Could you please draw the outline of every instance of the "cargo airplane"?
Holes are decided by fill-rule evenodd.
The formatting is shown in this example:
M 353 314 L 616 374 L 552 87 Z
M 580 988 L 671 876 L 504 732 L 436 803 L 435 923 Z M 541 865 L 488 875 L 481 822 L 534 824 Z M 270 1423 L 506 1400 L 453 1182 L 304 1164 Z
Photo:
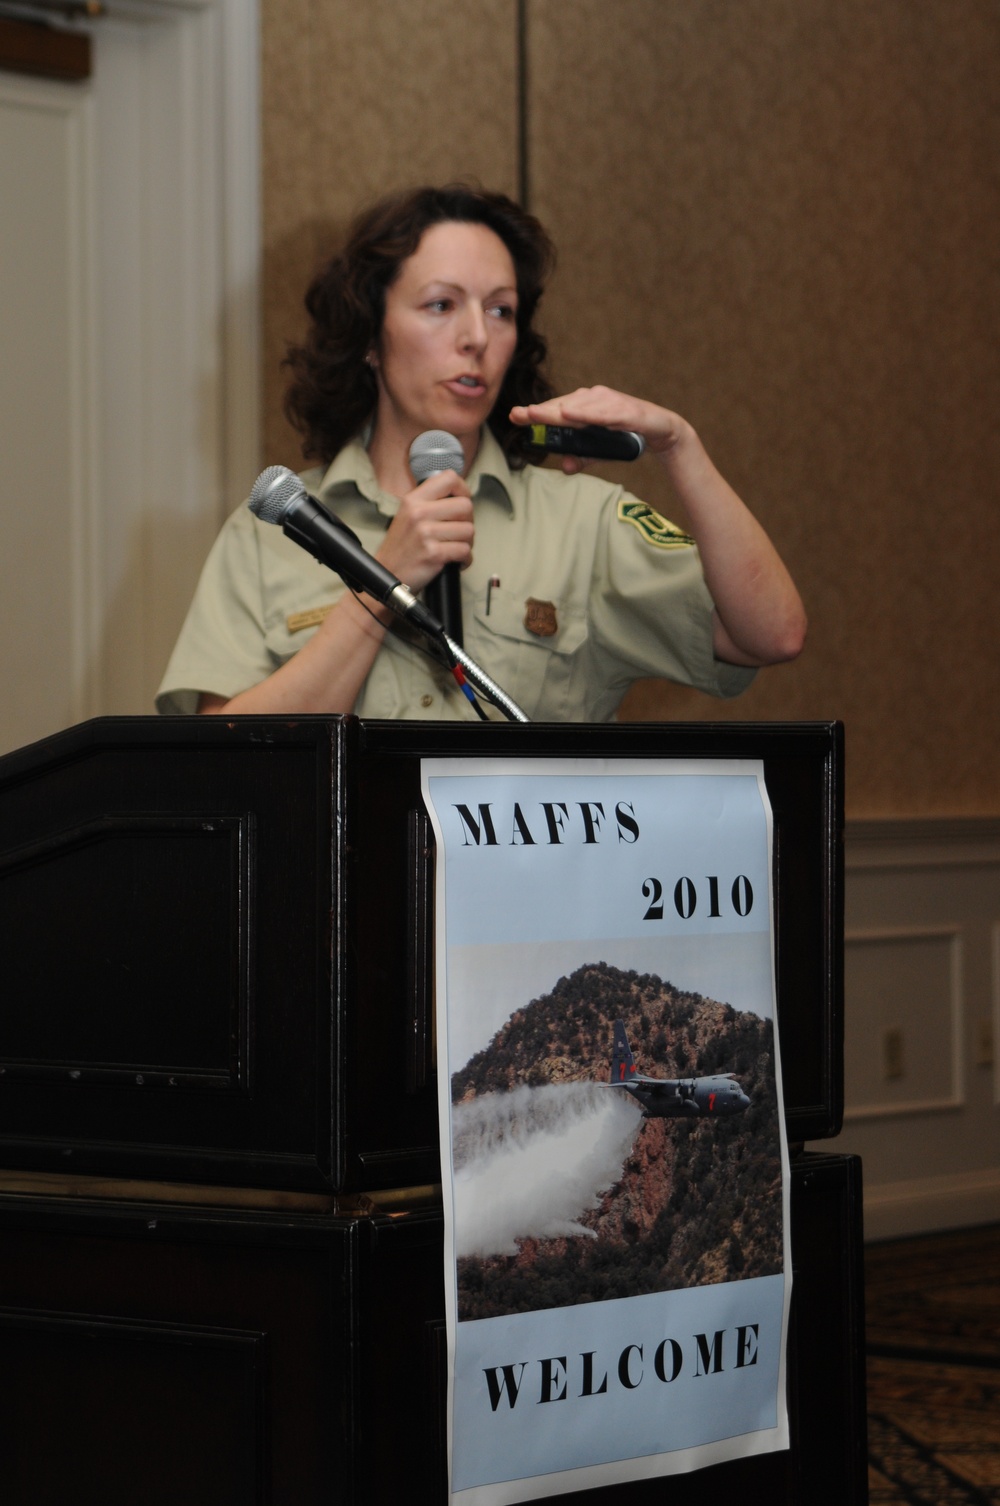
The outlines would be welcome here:
M 751 1104 L 733 1073 L 683 1079 L 656 1078 L 637 1073 L 623 1019 L 614 1022 L 613 1055 L 608 1085 L 622 1088 L 641 1105 L 644 1117 L 725 1117 L 745 1111 Z

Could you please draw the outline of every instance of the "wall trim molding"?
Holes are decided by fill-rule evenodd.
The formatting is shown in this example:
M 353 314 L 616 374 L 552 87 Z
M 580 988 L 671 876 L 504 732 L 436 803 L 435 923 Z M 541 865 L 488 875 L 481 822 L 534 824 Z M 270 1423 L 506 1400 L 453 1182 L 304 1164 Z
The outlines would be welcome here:
M 1000 818 L 991 817 L 919 817 L 851 820 L 845 823 L 845 868 L 965 866 L 1000 862 Z
M 865 1239 L 869 1241 L 893 1238 L 935 1230 L 972 1226 L 1000 1221 L 1000 1168 L 989 1168 L 866 1187 L 864 1197 Z
M 902 1118 L 915 1115 L 961 1110 L 966 1102 L 962 1045 L 965 1020 L 964 997 L 964 928 L 957 924 L 911 924 L 845 929 L 845 952 L 852 947 L 890 946 L 898 942 L 931 940 L 945 942 L 948 946 L 951 1071 L 950 1091 L 932 1098 L 857 1103 L 844 1107 L 844 1123 L 875 1119 Z
M 994 1048 L 1000 1037 L 1000 818 L 988 817 L 897 818 L 848 822 L 845 832 L 845 975 L 852 980 L 847 1005 L 848 1078 L 841 1149 L 861 1155 L 864 1166 L 866 1238 L 885 1239 L 1000 1220 L 1000 1066 Z M 879 1057 L 889 1025 L 906 1033 L 907 1079 L 877 1087 Z

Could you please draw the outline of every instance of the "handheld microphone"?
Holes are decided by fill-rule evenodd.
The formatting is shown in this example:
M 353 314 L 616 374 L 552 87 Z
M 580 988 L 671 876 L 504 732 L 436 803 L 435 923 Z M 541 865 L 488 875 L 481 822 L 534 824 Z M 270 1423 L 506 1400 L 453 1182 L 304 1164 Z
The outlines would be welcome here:
M 445 431 L 432 430 L 421 433 L 412 443 L 409 452 L 409 461 L 411 472 L 418 483 L 439 472 L 450 469 L 461 475 L 465 467 L 465 457 L 459 439 Z M 445 565 L 439 574 L 424 587 L 424 599 L 429 609 L 441 622 L 447 635 L 459 645 L 463 645 L 460 568 L 453 562 Z
M 272 466 L 264 470 L 254 483 L 248 505 L 253 513 L 264 522 L 280 525 L 285 534 L 323 564 L 338 573 L 349 587 L 369 594 L 424 632 L 438 639 L 442 636 L 442 625 L 402 582 L 366 551 L 353 531 L 330 513 L 306 491 L 298 477 L 285 466 Z
M 631 461 L 638 459 L 645 451 L 645 441 L 643 436 L 633 431 L 617 430 L 597 425 L 579 427 L 533 424 L 531 428 L 532 444 L 552 453 L 592 459 Z

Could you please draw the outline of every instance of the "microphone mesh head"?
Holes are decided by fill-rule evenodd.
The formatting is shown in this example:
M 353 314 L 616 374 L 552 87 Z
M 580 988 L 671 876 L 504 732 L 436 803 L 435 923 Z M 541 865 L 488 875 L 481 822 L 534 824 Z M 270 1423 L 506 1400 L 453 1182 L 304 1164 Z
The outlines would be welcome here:
M 298 477 L 285 466 L 273 465 L 264 470 L 255 481 L 248 504 L 252 512 L 263 521 L 279 525 L 290 506 L 304 494 L 304 489 Z
M 409 456 L 410 469 L 416 481 L 421 483 L 431 475 L 449 469 L 462 476 L 465 468 L 464 452 L 458 438 L 445 431 L 433 430 L 420 433 L 410 446 Z

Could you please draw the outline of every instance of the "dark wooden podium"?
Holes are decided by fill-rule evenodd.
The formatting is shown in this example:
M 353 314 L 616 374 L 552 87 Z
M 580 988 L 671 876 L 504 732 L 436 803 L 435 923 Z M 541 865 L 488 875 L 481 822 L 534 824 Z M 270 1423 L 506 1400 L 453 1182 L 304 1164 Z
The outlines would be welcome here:
M 841 1116 L 841 737 L 837 726 L 463 727 L 331 719 L 134 718 L 90 722 L 0 760 L 0 1442 L 7 1502 L 196 1503 L 384 1503 L 444 1497 L 443 1286 L 431 1000 L 432 844 L 418 789 L 421 756 L 762 757 L 775 820 L 778 1002 L 788 1136 L 795 1144 L 836 1134 Z M 792 1179 L 793 1313 L 789 1373 L 792 1450 L 669 1480 L 671 1502 L 703 1500 L 706 1487 L 746 1499 L 845 1506 L 865 1500 L 859 1164 L 848 1156 L 796 1154 Z M 628 1504 L 664 1499 L 663 1481 L 561 1499 Z

